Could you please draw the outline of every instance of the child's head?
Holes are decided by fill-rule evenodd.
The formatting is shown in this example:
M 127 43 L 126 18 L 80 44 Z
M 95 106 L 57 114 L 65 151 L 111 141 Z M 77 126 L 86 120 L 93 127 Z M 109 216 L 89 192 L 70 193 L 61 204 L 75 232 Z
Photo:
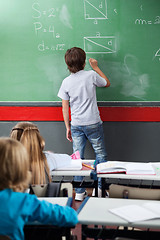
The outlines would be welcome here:
M 45 143 L 44 139 L 43 138 L 40 134 L 39 130 L 37 126 L 31 122 L 20 122 L 15 125 L 15 126 L 12 130 L 10 135 L 12 138 L 17 140 L 21 142 L 28 150 L 28 152 L 30 152 L 30 148 L 31 144 L 33 148 L 34 145 L 34 151 L 36 150 L 35 148 L 40 148 L 42 150 L 44 149 Z M 36 146 L 37 145 L 39 146 Z
M 30 169 L 32 173 L 32 184 L 43 184 L 47 182 L 47 181 L 51 181 L 49 170 L 46 157 L 43 151 L 44 150 L 45 142 L 42 136 L 41 136 L 38 128 L 34 123 L 30 122 L 18 122 L 12 130 L 10 136 L 10 137 L 19 141 L 24 145 L 29 155 L 30 167 Z
M 69 70 L 71 73 L 75 73 L 79 71 L 84 69 L 85 65 L 86 58 L 86 54 L 83 49 L 77 47 L 73 47 L 73 48 L 67 50 L 66 54 L 65 55 L 65 61 L 67 65 Z
M 8 188 L 12 189 L 15 191 L 24 191 L 24 189 L 28 188 L 29 180 L 30 182 L 31 175 L 29 171 L 29 160 L 27 152 L 24 146 L 19 142 L 13 139 L 9 138 L 0 138 L 0 190 L 2 190 Z

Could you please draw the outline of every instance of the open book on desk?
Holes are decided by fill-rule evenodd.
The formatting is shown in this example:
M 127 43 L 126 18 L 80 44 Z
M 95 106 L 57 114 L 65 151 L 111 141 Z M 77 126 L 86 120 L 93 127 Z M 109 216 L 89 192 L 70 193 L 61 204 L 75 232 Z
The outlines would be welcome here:
M 134 174 L 141 175 L 155 175 L 155 171 L 154 168 L 151 163 L 142 163 L 138 162 L 132 163 L 127 162 L 113 161 L 107 161 L 109 162 L 104 162 L 97 165 L 97 173 L 100 174 L 121 173 L 130 174 L 130 175 Z
M 111 209 L 109 209 L 109 211 L 118 216 L 128 221 L 129 222 L 134 222 L 143 221 L 147 220 L 160 218 L 160 203 L 155 203 L 151 201 L 152 202 L 147 202 L 141 205 L 134 204 L 128 205 L 127 206 L 127 202 L 125 206 L 115 208 Z M 129 200 L 125 200 L 127 201 Z

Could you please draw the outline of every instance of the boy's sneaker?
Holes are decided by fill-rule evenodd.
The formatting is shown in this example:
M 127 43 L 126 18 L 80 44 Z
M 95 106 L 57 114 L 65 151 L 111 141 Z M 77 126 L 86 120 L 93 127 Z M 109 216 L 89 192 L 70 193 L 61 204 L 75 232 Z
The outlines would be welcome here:
M 83 201 L 85 197 L 86 198 L 88 195 L 86 190 L 85 192 L 81 193 L 76 193 L 75 196 L 75 200 L 78 201 Z

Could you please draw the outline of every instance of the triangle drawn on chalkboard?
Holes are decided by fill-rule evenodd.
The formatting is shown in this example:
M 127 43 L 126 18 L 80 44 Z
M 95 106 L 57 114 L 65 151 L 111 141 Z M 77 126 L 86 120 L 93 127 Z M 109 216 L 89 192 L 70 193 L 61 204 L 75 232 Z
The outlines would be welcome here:
M 114 53 L 116 52 L 115 45 L 115 37 L 84 37 L 84 49 L 86 53 Z M 111 47 L 106 45 L 110 43 L 112 43 Z
M 156 52 L 155 56 L 156 56 L 160 57 L 160 49 Z
M 95 6 L 95 3 L 94 5 L 93 0 L 84 0 L 84 4 L 85 16 L 86 19 L 108 19 L 107 16 L 107 7 L 106 0 L 102 0 L 100 4 L 101 6 L 101 3 L 103 7 L 101 9 Z

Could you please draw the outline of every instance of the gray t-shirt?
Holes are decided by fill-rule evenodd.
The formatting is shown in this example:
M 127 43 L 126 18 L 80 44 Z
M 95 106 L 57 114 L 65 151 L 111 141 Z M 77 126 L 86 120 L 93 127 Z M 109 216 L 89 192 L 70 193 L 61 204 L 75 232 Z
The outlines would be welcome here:
M 74 126 L 80 126 L 89 125 L 97 123 L 101 121 L 97 105 L 96 92 L 96 86 L 99 87 L 105 87 L 107 83 L 105 79 L 103 78 L 93 70 L 87 71 L 82 70 L 74 74 L 73 73 L 63 80 L 62 84 L 59 90 L 58 95 L 61 99 L 70 101 L 71 115 L 71 124 Z

